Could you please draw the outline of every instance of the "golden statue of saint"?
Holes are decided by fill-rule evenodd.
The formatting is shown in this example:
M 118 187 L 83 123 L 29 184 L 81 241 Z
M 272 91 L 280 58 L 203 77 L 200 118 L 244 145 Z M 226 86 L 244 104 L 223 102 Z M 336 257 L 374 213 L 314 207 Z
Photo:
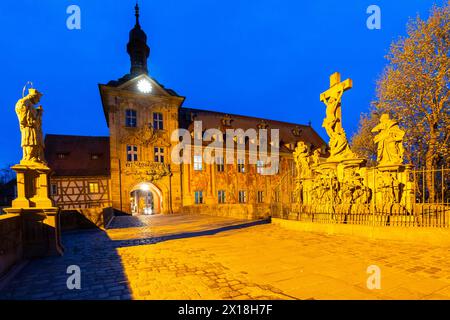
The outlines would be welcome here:
M 380 118 L 380 123 L 375 127 L 372 130 L 373 133 L 379 133 L 374 137 L 374 141 L 377 145 L 377 160 L 379 165 L 402 164 L 403 160 L 404 149 L 402 143 L 405 132 L 399 128 L 397 121 L 390 119 L 389 114 L 383 114 Z
M 294 160 L 296 165 L 297 173 L 298 177 L 304 178 L 305 177 L 309 176 L 311 171 L 310 167 L 309 150 L 308 146 L 302 141 L 298 141 L 294 152 L 293 153 Z
M 35 107 L 39 102 L 42 95 L 39 91 L 33 88 L 28 88 L 28 94 L 16 103 L 15 109 L 19 122 L 21 134 L 21 146 L 23 150 L 23 155 L 21 163 L 33 163 L 46 164 L 44 156 L 44 143 L 42 129 L 42 119 L 43 109 L 41 105 Z

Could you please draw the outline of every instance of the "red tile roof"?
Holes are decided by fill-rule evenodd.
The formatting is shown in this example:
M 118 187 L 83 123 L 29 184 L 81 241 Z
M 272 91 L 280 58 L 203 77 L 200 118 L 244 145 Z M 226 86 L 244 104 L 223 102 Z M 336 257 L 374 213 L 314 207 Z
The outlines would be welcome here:
M 228 114 L 220 112 L 197 109 L 181 107 L 179 117 L 180 127 L 185 128 L 192 132 L 194 125 L 194 121 L 202 121 L 202 129 L 215 128 L 225 132 L 226 127 L 223 126 L 222 119 L 228 117 L 231 121 L 229 129 L 244 129 L 242 130 L 253 129 L 258 130 L 258 125 L 265 124 L 268 131 L 271 129 L 279 129 L 280 151 L 288 152 L 292 152 L 292 149 L 288 149 L 283 145 L 290 144 L 294 145 L 299 141 L 303 141 L 311 146 L 312 151 L 314 149 L 326 147 L 326 143 L 310 125 L 304 125 L 279 121 L 240 115 Z
M 47 134 L 45 138 L 45 156 L 49 166 L 54 172 L 55 176 L 106 176 L 110 175 L 110 164 L 109 137 L 95 136 L 85 136 L 63 135 Z M 93 159 L 92 155 L 96 155 L 99 159 Z

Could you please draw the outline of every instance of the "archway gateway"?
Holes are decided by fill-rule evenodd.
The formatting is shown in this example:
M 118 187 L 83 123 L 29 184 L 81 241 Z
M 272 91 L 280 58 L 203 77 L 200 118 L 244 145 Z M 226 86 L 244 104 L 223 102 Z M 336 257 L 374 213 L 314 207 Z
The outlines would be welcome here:
M 160 214 L 162 211 L 162 194 L 160 190 L 154 184 L 147 182 L 143 182 L 138 184 L 131 190 L 130 195 L 130 201 L 131 211 L 132 215 L 145 215 Z

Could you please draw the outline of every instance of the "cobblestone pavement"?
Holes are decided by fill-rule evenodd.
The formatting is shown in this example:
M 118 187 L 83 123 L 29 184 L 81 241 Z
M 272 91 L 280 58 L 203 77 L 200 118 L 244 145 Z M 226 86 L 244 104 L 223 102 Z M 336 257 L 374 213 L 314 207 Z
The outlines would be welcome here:
M 275 225 L 263 224 L 237 229 L 242 221 L 231 219 L 203 216 L 164 216 L 156 219 L 145 217 L 137 220 L 117 219 L 108 232 L 88 231 L 66 234 L 63 239 L 67 250 L 65 256 L 33 260 L 0 295 L 4 299 L 215 299 L 450 299 L 450 248 L 393 241 L 377 241 L 348 236 L 340 236 L 287 230 Z M 80 265 L 82 275 L 81 290 L 68 290 L 66 286 L 66 267 L 72 264 Z M 381 289 L 369 290 L 366 285 L 368 275 L 366 271 L 369 265 L 378 265 L 381 270 Z

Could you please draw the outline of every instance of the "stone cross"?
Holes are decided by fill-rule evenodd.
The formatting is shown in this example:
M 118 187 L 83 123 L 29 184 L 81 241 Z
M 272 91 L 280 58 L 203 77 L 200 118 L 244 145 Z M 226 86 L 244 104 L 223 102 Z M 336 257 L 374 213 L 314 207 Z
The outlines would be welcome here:
M 327 106 L 326 111 L 326 118 L 324 119 L 323 126 L 327 131 L 328 135 L 331 137 L 334 132 L 339 131 L 342 127 L 342 121 L 341 100 L 343 93 L 353 87 L 351 78 L 341 82 L 341 78 L 339 73 L 335 71 L 330 77 L 330 88 L 324 92 L 320 96 L 320 101 L 324 102 Z

